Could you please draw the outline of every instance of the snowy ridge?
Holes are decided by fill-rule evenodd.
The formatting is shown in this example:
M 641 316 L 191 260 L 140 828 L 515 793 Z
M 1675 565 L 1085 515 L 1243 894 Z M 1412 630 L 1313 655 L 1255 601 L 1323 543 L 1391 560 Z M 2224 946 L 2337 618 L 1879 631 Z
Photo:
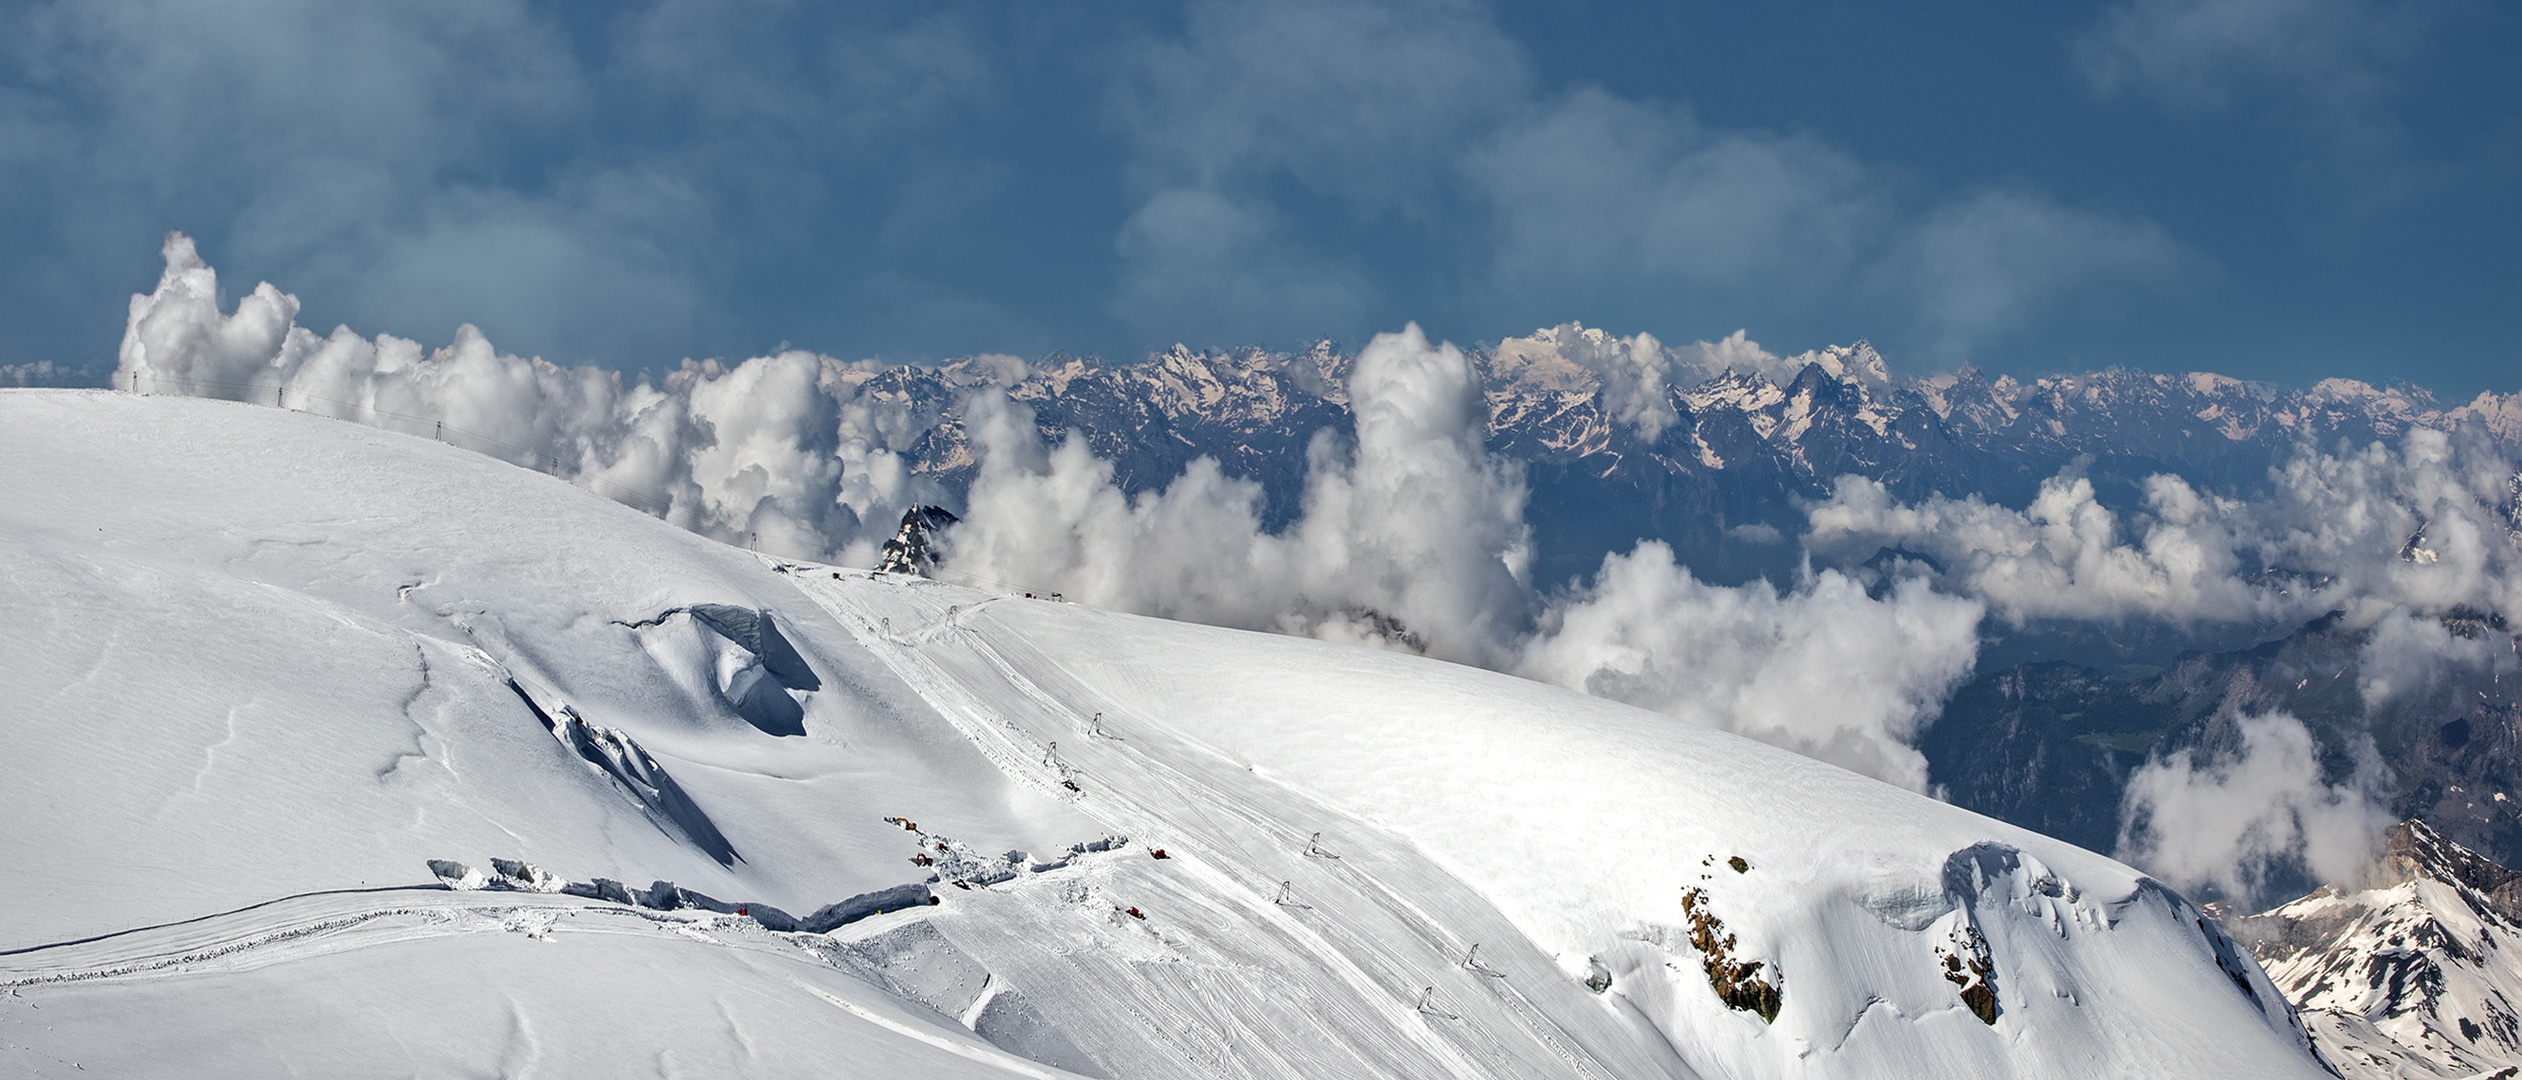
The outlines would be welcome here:
M 2522 1070 L 2522 876 L 2448 840 L 2420 820 L 2392 827 L 2374 887 L 2346 893 L 2326 889 L 2263 913 L 2230 920 L 2231 931 L 2250 944 L 2271 977 L 2296 1004 L 2321 1053 L 2349 1078 L 2511 1077 Z
M 1412 656 L 1168 622 L 901 576 L 757 558 L 526 471 L 426 441 L 280 410 L 100 392 L 0 392 L 0 452 L 25 465 L 0 517 L 0 663 L 0 863 L 14 914 L 0 938 L 0 1052 L 12 1074 L 281 1072 L 812 1075 L 841 1059 L 874 1075 L 1725 1077 L 2324 1076 L 2291 1012 L 2256 966 L 2182 898 L 2113 861 L 1775 748 L 1572 692 Z M 754 906 L 835 915 L 826 933 L 777 930 Z M 445 889 L 491 875 L 440 860 L 488 857 L 507 889 Z M 660 884 L 579 896 L 558 876 Z M 666 778 L 734 858 L 676 817 Z

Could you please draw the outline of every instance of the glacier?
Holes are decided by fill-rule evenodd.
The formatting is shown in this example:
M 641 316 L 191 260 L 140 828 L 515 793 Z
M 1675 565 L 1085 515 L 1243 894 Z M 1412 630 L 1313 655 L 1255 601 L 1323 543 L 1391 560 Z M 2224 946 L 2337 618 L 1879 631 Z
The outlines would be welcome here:
M 0 1067 L 16 1075 L 389 1073 L 1039 1076 L 2141 1077 L 2331 1075 L 2259 964 L 2177 893 L 2108 858 L 1749 739 L 1546 685 L 1412 655 L 1168 621 L 752 552 L 687 532 L 557 480 L 422 438 L 240 403 L 91 391 L 0 390 L 0 612 L 0 886 Z

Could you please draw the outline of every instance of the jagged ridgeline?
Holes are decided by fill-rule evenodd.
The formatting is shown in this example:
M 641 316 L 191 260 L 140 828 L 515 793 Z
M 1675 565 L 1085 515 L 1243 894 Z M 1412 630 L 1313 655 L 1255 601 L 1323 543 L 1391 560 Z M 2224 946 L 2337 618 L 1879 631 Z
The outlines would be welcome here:
M 2248 946 L 2296 1008 L 2327 1061 L 2351 1078 L 2510 1076 L 2522 1069 L 2522 875 L 2450 840 L 2422 822 L 2409 820 L 2387 831 L 2384 857 L 2366 889 L 2323 889 L 2265 912 L 2223 919 L 2231 934 Z
M 938 534 L 959 520 L 954 514 L 937 506 L 918 506 L 905 511 L 895 535 L 883 544 L 876 571 L 928 576 L 938 562 Z
M 1606 552 L 1627 550 L 1641 538 L 1665 539 L 1701 576 L 1722 582 L 1793 573 L 1805 501 L 1823 499 L 1842 474 L 1879 480 L 1899 499 L 1976 493 L 1999 505 L 2024 506 L 2058 470 L 2078 461 L 2105 505 L 2138 505 L 2143 478 L 2168 472 L 2206 491 L 2253 497 L 2269 485 L 2269 470 L 2305 443 L 2394 441 L 2413 427 L 2473 429 L 2506 446 L 2522 445 L 2522 398 L 2488 396 L 2447 409 L 2423 389 L 2327 380 L 2307 390 L 2283 390 L 2204 373 L 2163 375 L 2119 370 L 2020 381 L 1971 371 L 1900 379 L 1865 342 L 1781 359 L 1751 349 L 1737 367 L 1713 351 L 1703 364 L 1665 362 L 1642 379 L 1600 359 L 1626 342 L 1571 325 L 1474 353 L 1488 405 L 1488 448 L 1524 463 L 1542 582 L 1591 573 Z M 972 386 L 995 383 L 1031 409 L 1046 440 L 1077 433 L 1130 495 L 1163 487 L 1203 455 L 1266 491 L 1265 525 L 1276 528 L 1298 514 L 1309 443 L 1320 430 L 1349 433 L 1348 356 L 1324 344 L 1304 352 L 1170 350 L 1133 364 L 1097 363 L 1059 353 L 1023 367 L 967 361 L 936 367 L 900 366 L 860 375 L 862 393 L 925 418 L 919 434 L 900 446 L 910 468 L 959 498 L 978 466 L 954 402 Z

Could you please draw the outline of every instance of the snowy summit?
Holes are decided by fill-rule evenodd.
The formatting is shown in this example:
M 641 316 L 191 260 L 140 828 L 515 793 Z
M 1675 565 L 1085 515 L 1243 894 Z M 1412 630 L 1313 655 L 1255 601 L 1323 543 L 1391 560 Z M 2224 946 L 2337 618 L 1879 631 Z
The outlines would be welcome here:
M 1131 616 L 895 574 L 775 560 L 683 531 L 548 477 L 418 437 L 266 407 L 110 392 L 0 391 L 0 456 L 16 465 L 0 514 L 0 822 L 10 913 L 0 938 L 0 1071 L 12 1075 L 829 1075 L 1099 1077 L 2320 1077 L 2329 1073 L 2258 963 L 2176 893 L 2107 858 L 1768 745 L 1567 690 L 1409 655 Z

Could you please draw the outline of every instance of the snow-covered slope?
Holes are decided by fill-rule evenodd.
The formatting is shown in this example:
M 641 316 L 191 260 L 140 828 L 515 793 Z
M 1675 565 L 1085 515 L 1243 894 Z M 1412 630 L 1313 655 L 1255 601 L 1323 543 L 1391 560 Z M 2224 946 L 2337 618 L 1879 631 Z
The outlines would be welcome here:
M 2420 820 L 2392 827 L 2374 888 L 2344 893 L 2326 889 L 2263 913 L 2230 921 L 2236 936 L 2250 945 L 2274 980 L 2302 1010 L 2302 1017 L 2326 1057 L 2348 1077 L 2395 1080 L 2514 1075 L 2522 1070 L 2522 875 L 2448 840 Z
M 775 562 L 693 536 L 551 479 L 423 440 L 249 405 L 88 392 L 0 392 L 0 823 L 0 1072 L 447 1073 L 874 1075 L 1818 1077 L 1825 1076 L 2323 1076 L 2276 988 L 2186 901 L 2110 860 L 1772 748 L 1583 695 L 1414 657 L 1150 620 L 896 576 Z M 447 890 L 426 862 L 469 885 L 496 859 L 522 859 L 581 888 L 506 867 L 519 889 Z

